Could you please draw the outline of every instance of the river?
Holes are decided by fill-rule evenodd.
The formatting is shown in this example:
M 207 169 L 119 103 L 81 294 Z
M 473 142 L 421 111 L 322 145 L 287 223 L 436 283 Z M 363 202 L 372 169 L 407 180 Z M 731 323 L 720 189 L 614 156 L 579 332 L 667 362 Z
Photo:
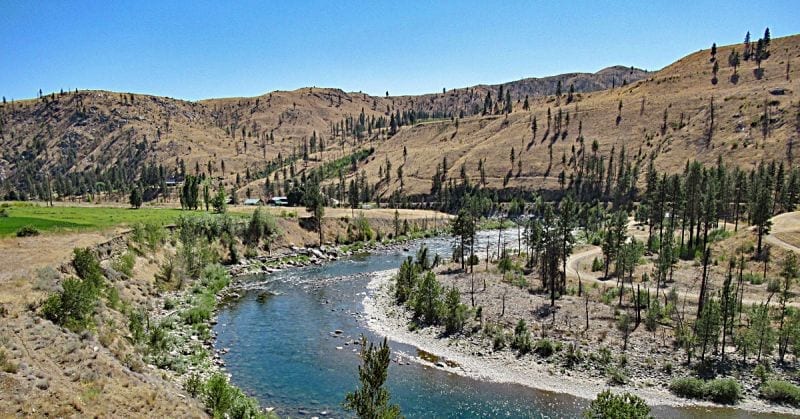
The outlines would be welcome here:
M 267 406 L 273 406 L 281 417 L 348 417 L 341 404 L 346 393 L 358 386 L 359 346 L 352 344 L 362 333 L 374 342 L 380 339 L 367 329 L 362 304 L 371 274 L 397 268 L 405 257 L 415 254 L 418 242 L 408 248 L 382 251 L 373 254 L 350 257 L 323 265 L 292 269 L 247 279 L 255 286 L 240 299 L 221 307 L 215 329 L 218 335 L 216 347 L 229 349 L 223 358 L 235 384 Z M 391 362 L 387 384 L 393 400 L 408 418 L 525 417 L 578 417 L 589 404 L 588 400 L 567 395 L 540 391 L 519 385 L 485 382 L 457 375 L 408 360 L 419 355 L 415 347 L 390 341 L 393 360 L 401 359 L 403 363 Z M 656 406 L 653 412 L 657 417 L 754 417 L 752 413 L 731 409 L 680 409 Z M 425 241 L 432 252 L 447 258 L 453 253 L 449 240 L 437 238 Z M 497 233 L 482 233 L 481 242 L 488 240 L 496 247 Z M 504 238 L 508 243 L 516 242 L 516 231 L 512 230 Z

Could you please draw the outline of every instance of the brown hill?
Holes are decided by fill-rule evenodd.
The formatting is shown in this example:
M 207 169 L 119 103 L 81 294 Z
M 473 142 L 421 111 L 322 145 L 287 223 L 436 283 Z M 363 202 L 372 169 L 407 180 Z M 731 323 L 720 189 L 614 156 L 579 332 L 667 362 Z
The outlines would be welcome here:
M 133 94 L 89 91 L 54 94 L 38 99 L 5 104 L 0 109 L 0 193 L 13 189 L 36 193 L 47 176 L 70 187 L 75 194 L 111 183 L 122 185 L 138 178 L 143 163 L 162 164 L 168 174 L 174 174 L 182 164 L 190 174 L 199 169 L 231 185 L 239 174 L 239 192 L 262 193 L 262 180 L 254 180 L 270 159 L 302 154 L 304 146 L 309 148 L 309 162 L 298 165 L 297 172 L 371 145 L 376 151 L 360 168 L 383 196 L 401 187 L 395 171 L 402 164 L 404 176 L 403 189 L 406 194 L 428 193 L 437 166 L 446 156 L 449 176 L 458 178 L 462 165 L 467 176 L 478 181 L 478 161 L 483 158 L 488 187 L 555 188 L 562 169 L 568 177 L 580 156 L 582 135 L 586 154 L 595 140 L 601 155 L 624 147 L 641 161 L 651 155 L 660 169 L 680 171 L 687 159 L 696 158 L 708 163 L 720 157 L 745 167 L 764 159 L 790 160 L 798 129 L 797 70 L 800 54 L 800 35 L 771 40 L 771 57 L 760 64 L 764 72 L 757 77 L 754 61 L 742 61 L 735 83 L 727 59 L 731 49 L 742 50 L 742 45 L 717 48 L 718 82 L 711 84 L 713 63 L 708 49 L 694 53 L 655 73 L 614 66 L 594 74 L 572 74 L 540 79 L 526 79 L 499 86 L 478 86 L 419 96 L 379 97 L 327 88 L 304 88 L 289 92 L 279 91 L 252 98 L 213 99 L 196 102 Z M 378 181 L 387 158 L 394 163 L 389 183 Z M 505 115 L 502 90 L 510 93 L 512 112 Z M 392 116 L 404 123 L 395 135 L 389 135 Z M 561 98 L 554 95 L 559 80 L 563 86 Z M 489 92 L 493 100 L 488 109 L 483 105 Z M 535 139 L 531 123 L 538 121 Z M 522 109 L 527 95 L 530 108 Z M 510 157 L 512 147 L 515 153 L 513 166 Z M 576 93 L 568 98 L 570 85 Z

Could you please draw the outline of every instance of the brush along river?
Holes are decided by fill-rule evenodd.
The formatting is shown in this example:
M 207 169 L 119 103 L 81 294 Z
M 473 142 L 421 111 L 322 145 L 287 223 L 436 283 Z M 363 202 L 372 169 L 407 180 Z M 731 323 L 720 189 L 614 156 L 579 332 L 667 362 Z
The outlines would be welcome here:
M 383 338 L 368 327 L 369 319 L 364 312 L 364 299 L 374 293 L 375 278 L 385 278 L 408 256 L 413 256 L 421 243 L 413 243 L 402 249 L 380 251 L 372 254 L 350 257 L 322 265 L 291 269 L 270 274 L 250 277 L 242 298 L 221 307 L 218 315 L 216 348 L 223 349 L 223 358 L 235 384 L 260 400 L 263 406 L 273 406 L 280 416 L 333 417 L 351 416 L 340 407 L 345 394 L 358 386 L 357 371 L 360 362 L 358 340 L 361 333 L 374 343 Z M 480 380 L 455 373 L 459 366 L 408 344 L 389 340 L 393 358 L 389 370 L 388 387 L 394 403 L 398 403 L 406 417 L 578 417 L 590 400 L 562 393 L 542 391 L 518 384 Z M 655 405 L 652 412 L 658 417 L 768 417 L 736 409 L 682 408 Z M 431 252 L 448 259 L 452 253 L 451 241 L 443 238 L 425 240 Z M 487 239 L 496 247 L 497 232 L 482 232 L 477 248 L 485 249 Z M 502 240 L 510 246 L 517 243 L 517 230 L 507 230 Z M 603 388 L 592 388 L 591 393 L 599 392 Z

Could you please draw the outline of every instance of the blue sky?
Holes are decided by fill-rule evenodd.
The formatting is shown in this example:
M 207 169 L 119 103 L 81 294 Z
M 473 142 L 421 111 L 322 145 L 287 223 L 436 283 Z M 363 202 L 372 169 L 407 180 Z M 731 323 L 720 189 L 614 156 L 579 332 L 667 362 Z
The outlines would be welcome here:
M 640 1 L 622 2 L 600 1 L 321 1 L 112 1 L 0 0 L 0 95 L 17 99 L 35 97 L 40 88 L 45 92 L 79 88 L 154 94 L 192 100 L 215 97 L 252 96 L 275 90 L 288 90 L 306 86 L 336 87 L 373 94 L 418 94 L 483 83 L 499 83 L 526 77 L 538 77 L 574 71 L 592 71 L 618 64 L 656 70 L 715 41 L 719 45 L 741 42 L 748 29 L 756 40 L 768 25 L 774 37 L 800 33 L 799 7 L 795 1 Z

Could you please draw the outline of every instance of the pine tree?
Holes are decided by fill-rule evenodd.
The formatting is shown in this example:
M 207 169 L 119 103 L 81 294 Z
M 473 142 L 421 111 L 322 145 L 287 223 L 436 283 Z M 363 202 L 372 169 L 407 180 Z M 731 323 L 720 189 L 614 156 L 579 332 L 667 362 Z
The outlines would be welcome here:
M 750 59 L 751 55 L 751 47 L 750 34 L 749 30 L 746 34 L 744 41 L 744 47 L 743 58 L 746 62 Z
M 346 409 L 355 413 L 358 418 L 365 419 L 391 419 L 402 418 L 399 406 L 395 404 L 390 404 L 390 395 L 384 386 L 388 377 L 388 369 L 391 353 L 385 337 L 380 347 L 375 348 L 372 343 L 368 343 L 366 339 L 362 334 L 361 341 L 361 355 L 362 363 L 359 367 L 358 371 L 360 386 L 357 390 L 346 395 L 344 405 Z
M 712 298 L 703 306 L 703 309 L 695 324 L 696 345 L 701 349 L 701 360 L 704 361 L 709 348 L 717 344 L 721 329 L 721 310 L 719 300 Z
M 319 236 L 319 245 L 323 245 L 323 218 L 325 210 L 324 205 L 324 198 L 320 189 L 319 179 L 313 173 L 306 182 L 303 198 L 304 203 L 308 212 L 311 213 L 317 228 Z
M 135 209 L 141 208 L 142 202 L 142 192 L 141 187 L 138 185 L 133 187 L 130 194 L 129 201 L 130 205 Z
M 786 305 L 791 296 L 791 287 L 798 277 L 798 263 L 795 253 L 789 252 L 783 263 L 781 274 L 783 281 L 781 285 L 780 298 L 781 315 L 780 317 L 778 350 L 780 362 L 784 362 L 784 358 L 788 348 L 790 334 L 790 330 L 786 322 L 787 309 Z

